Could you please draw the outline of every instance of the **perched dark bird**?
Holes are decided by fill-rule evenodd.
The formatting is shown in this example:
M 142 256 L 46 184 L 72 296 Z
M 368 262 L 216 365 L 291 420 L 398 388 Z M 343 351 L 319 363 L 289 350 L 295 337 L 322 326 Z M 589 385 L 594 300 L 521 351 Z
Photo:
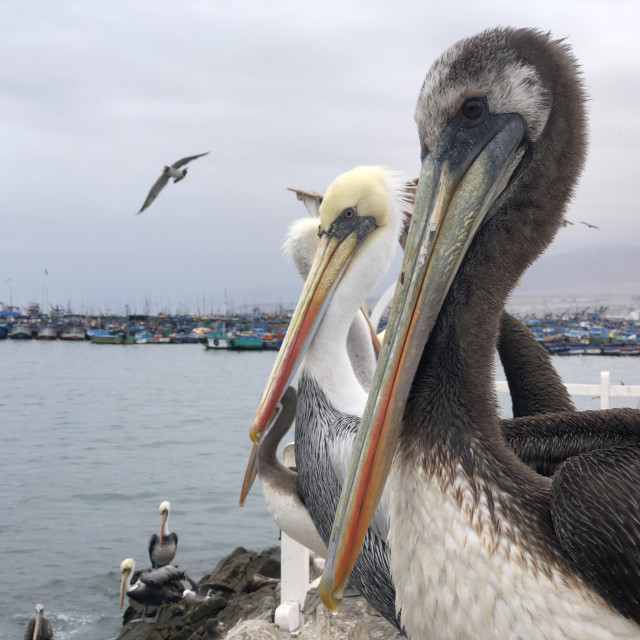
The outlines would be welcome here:
M 566 43 L 534 29 L 492 29 L 457 43 L 432 64 L 419 95 L 416 117 L 422 150 L 422 169 L 397 293 L 332 532 L 325 574 L 319 589 L 325 603 L 334 609 L 385 483 L 390 486 L 389 527 L 392 572 L 402 624 L 410 638 L 637 638 L 640 633 L 640 445 L 607 439 L 607 429 L 628 418 L 636 431 L 640 423 L 639 412 L 598 412 L 605 424 L 595 448 L 581 446 L 581 425 L 585 421 L 598 431 L 590 417 L 578 412 L 565 412 L 571 446 L 578 444 L 578 453 L 563 460 L 551 478 L 538 474 L 513 453 L 501 430 L 492 383 L 493 360 L 505 301 L 521 275 L 551 241 L 561 224 L 586 156 L 585 94 L 578 66 Z M 546 459 L 564 446 L 556 424 L 544 454 Z M 536 419 L 552 420 L 553 413 Z
M 597 226 L 584 221 L 580 221 L 580 223 L 586 225 L 587 227 L 599 230 L 599 227 Z
M 169 531 L 168 526 L 170 511 L 170 502 L 164 500 L 160 505 L 159 509 L 161 516 L 160 535 L 154 534 L 150 537 L 148 550 L 152 567 L 157 568 L 170 564 L 175 556 L 177 550 L 178 538 L 177 533 Z
M 35 608 L 35 614 L 29 622 L 24 636 L 24 640 L 52 640 L 53 638 L 52 628 L 48 620 L 44 615 L 44 608 L 42 604 L 37 604 Z
M 185 580 L 192 584 L 192 582 L 183 571 L 172 565 L 167 565 L 160 568 L 143 570 L 135 574 L 134 581 L 135 563 L 133 558 L 127 558 L 121 562 L 121 583 L 120 606 L 122 610 L 125 594 L 131 599 L 144 606 L 143 614 L 141 619 L 146 619 L 148 606 L 159 607 L 166 603 L 181 601 L 182 597 L 181 593 L 174 592 L 164 587 Z
M 204 153 L 183 158 L 173 163 L 172 165 L 163 167 L 161 175 L 152 186 L 141 208 L 137 213 L 137 215 L 141 213 L 150 206 L 160 192 L 166 185 L 171 177 L 175 183 L 183 179 L 187 173 L 187 167 L 179 169 L 191 161 L 210 153 L 209 151 Z

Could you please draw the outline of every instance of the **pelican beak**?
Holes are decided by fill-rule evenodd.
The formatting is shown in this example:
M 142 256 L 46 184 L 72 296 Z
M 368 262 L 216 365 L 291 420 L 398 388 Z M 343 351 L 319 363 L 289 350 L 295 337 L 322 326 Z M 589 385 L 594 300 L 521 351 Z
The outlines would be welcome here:
M 301 296 L 290 323 L 284 340 L 260 400 L 250 431 L 250 436 L 254 445 L 246 472 L 240 499 L 242 505 L 255 477 L 255 448 L 266 428 L 274 422 L 278 405 L 285 391 L 295 376 L 300 363 L 324 315 L 332 296 L 350 261 L 364 238 L 354 231 L 342 238 L 326 233 L 322 235 L 309 273 L 305 282 Z
M 164 510 L 161 514 L 161 523 L 159 539 L 159 546 L 161 547 L 163 543 L 164 537 L 165 526 L 169 515 L 168 511 Z
M 244 503 L 249 491 L 255 480 L 257 473 L 257 455 L 258 445 L 254 443 L 252 446 L 248 463 L 246 468 L 240 495 L 239 504 L 240 507 L 244 506 Z
M 36 640 L 41 637 L 40 636 L 40 629 L 42 625 L 42 620 L 43 612 L 39 611 L 36 617 L 33 634 L 31 638 L 31 640 Z
M 319 589 L 323 601 L 330 610 L 337 610 L 345 583 L 356 560 L 371 517 L 376 509 L 391 467 L 401 429 L 406 402 L 416 369 L 452 282 L 475 235 L 516 169 L 524 153 L 525 124 L 519 116 L 511 114 L 490 115 L 480 127 L 469 127 L 454 119 L 442 134 L 435 151 L 424 158 L 402 268 L 381 351 L 362 421 L 357 436 L 333 526 L 325 570 Z
M 126 570 L 121 573 L 121 577 L 120 600 L 120 609 L 122 609 L 124 600 L 125 590 L 126 581 L 128 576 L 128 572 Z

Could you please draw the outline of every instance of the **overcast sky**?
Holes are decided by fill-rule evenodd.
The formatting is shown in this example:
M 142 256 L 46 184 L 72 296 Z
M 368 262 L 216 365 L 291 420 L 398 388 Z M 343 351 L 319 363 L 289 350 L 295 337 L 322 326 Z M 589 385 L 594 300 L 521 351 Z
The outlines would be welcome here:
M 335 176 L 359 164 L 383 164 L 411 177 L 419 171 L 419 149 L 413 114 L 418 91 L 431 61 L 458 39 L 498 25 L 536 27 L 567 38 L 582 65 L 590 97 L 591 154 L 568 218 L 577 224 L 561 230 L 549 253 L 559 253 L 597 244 L 640 244 L 638 149 L 640 145 L 640 4 L 634 0 L 440 1 L 323 0 L 319 2 L 176 0 L 85 2 L 70 0 L 3 0 L 0 7 L 0 139 L 5 159 L 0 174 L 0 301 L 71 304 L 74 310 L 142 311 L 148 300 L 150 310 L 215 311 L 230 306 L 296 301 L 302 284 L 281 252 L 281 240 L 291 221 L 307 214 L 287 186 L 323 192 Z M 193 162 L 184 181 L 169 184 L 145 213 L 135 215 L 164 164 L 208 150 L 212 153 Z M 601 227 L 596 231 L 578 223 L 583 220 Z

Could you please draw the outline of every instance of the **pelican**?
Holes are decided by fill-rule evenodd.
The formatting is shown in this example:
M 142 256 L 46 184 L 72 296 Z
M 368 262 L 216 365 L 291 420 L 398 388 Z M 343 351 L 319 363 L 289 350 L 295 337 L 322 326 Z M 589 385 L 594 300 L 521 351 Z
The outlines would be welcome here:
M 384 342 L 329 545 L 329 556 L 320 591 L 326 605 L 336 609 L 342 587 L 385 482 L 390 493 L 388 546 L 401 621 L 409 637 L 502 638 L 636 638 L 640 633 L 640 520 L 638 515 L 640 450 L 638 444 L 584 451 L 560 464 L 552 479 L 536 473 L 511 451 L 500 432 L 491 372 L 503 303 L 525 269 L 544 249 L 561 225 L 565 209 L 583 166 L 586 150 L 585 94 L 576 61 L 566 44 L 537 30 L 493 29 L 457 43 L 432 64 L 421 90 L 415 115 L 422 149 L 422 167 L 403 267 Z
M 175 532 L 169 532 L 168 525 L 170 510 L 170 502 L 164 501 L 160 504 L 159 509 L 161 516 L 160 535 L 154 534 L 150 537 L 148 550 L 151 563 L 153 568 L 157 568 L 162 567 L 171 563 L 177 551 L 178 537 Z
M 373 289 L 393 258 L 403 226 L 402 202 L 402 182 L 381 167 L 358 167 L 338 177 L 329 187 L 320 206 L 318 247 L 293 318 L 260 402 L 252 426 L 252 437 L 256 443 L 272 419 L 281 397 L 300 365 L 295 442 L 298 492 L 323 542 L 327 543 L 352 444 L 367 395 L 357 378 L 349 357 L 347 342 L 352 322 L 369 292 Z M 352 585 L 383 615 L 399 629 L 394 609 L 394 595 L 388 567 L 388 556 L 383 538 L 378 532 L 385 529 L 384 509 L 374 527 L 367 533 L 365 546 L 352 577 Z
M 53 634 L 51 626 L 48 620 L 44 615 L 44 606 L 41 604 L 36 604 L 35 609 L 35 614 L 29 622 L 24 636 L 24 640 L 53 640 Z
M 289 387 L 282 396 L 276 418 L 269 430 L 261 440 L 260 446 L 255 449 L 257 472 L 265 500 L 270 513 L 278 527 L 295 540 L 323 558 L 327 557 L 327 547 L 320 537 L 307 510 L 298 493 L 297 478 L 296 472 L 283 465 L 277 458 L 277 448 L 282 438 L 291 426 L 295 417 L 297 394 L 295 388 Z
M 165 588 L 165 586 L 185 579 L 193 586 L 192 582 L 183 571 L 172 565 L 166 565 L 160 568 L 144 570 L 136 574 L 137 579 L 133 581 L 135 569 L 135 563 L 133 558 L 127 558 L 120 564 L 121 577 L 120 606 L 122 610 L 125 593 L 131 599 L 144 606 L 142 620 L 146 619 L 146 611 L 149 606 L 158 607 L 166 603 L 178 602 L 182 599 L 181 595 Z
M 152 186 L 141 208 L 136 215 L 138 215 L 148 208 L 166 185 L 171 177 L 175 184 L 186 176 L 188 167 L 184 166 L 193 160 L 204 156 L 211 152 L 207 152 L 182 158 L 169 166 L 164 166 L 161 175 Z
M 278 526 L 290 536 L 322 557 L 326 557 L 327 551 L 324 542 L 318 536 L 304 504 L 298 495 L 297 474 L 276 461 L 276 452 L 279 442 L 288 429 L 293 418 L 288 416 L 287 403 L 291 404 L 289 411 L 293 411 L 295 392 L 290 388 L 287 392 L 292 398 L 288 401 L 283 397 L 274 425 L 269 428 L 260 442 L 260 448 L 254 445 L 245 477 L 240 501 L 242 505 L 257 471 L 269 510 Z M 529 330 L 517 319 L 505 313 L 500 345 L 500 352 L 512 393 L 520 395 L 513 398 L 515 416 L 525 415 L 529 412 L 573 410 L 573 404 L 562 382 L 551 365 L 549 356 L 533 338 Z M 370 329 L 362 314 L 356 313 L 348 334 L 346 348 L 350 364 L 361 386 L 350 380 L 356 395 L 369 387 L 375 362 L 371 346 Z M 319 242 L 316 219 L 304 218 L 292 224 L 285 242 L 285 250 L 292 258 L 302 278 L 309 273 Z M 344 350 L 344 344 L 340 342 L 340 333 L 330 329 L 326 336 L 333 336 L 333 348 L 330 353 L 316 354 L 317 359 L 324 358 L 327 363 L 344 360 L 334 356 L 335 349 Z M 358 423 L 356 414 L 349 426 L 349 431 L 340 433 L 344 440 L 342 456 L 348 456 Z M 383 561 L 379 577 L 385 584 L 384 593 L 391 597 L 390 577 L 383 574 L 385 565 Z M 525 438 L 517 432 L 510 439 L 526 453 Z M 378 553 L 384 555 L 385 548 L 382 539 L 374 539 Z M 323 392 L 331 402 L 335 388 Z M 310 420 L 308 415 L 304 418 L 308 423 L 318 425 L 319 419 Z M 386 266 L 377 264 L 374 268 L 382 274 Z M 508 435 L 512 423 L 505 423 L 503 428 Z M 386 519 L 382 508 L 379 522 L 384 523 Z M 528 373 L 532 385 L 528 385 L 523 378 Z M 387 616 L 389 617 L 388 600 L 384 600 Z M 346 423 L 348 419 L 340 417 L 334 421 Z M 309 413 L 316 409 L 307 401 Z M 330 430 L 331 426 L 326 422 L 321 429 Z M 348 324 L 348 316 L 344 315 L 341 320 Z M 338 452 L 333 452 L 333 459 L 339 458 Z M 378 529 L 384 533 L 384 525 L 380 524 Z M 305 352 L 302 348 L 298 360 Z M 534 451 L 530 455 L 534 460 Z

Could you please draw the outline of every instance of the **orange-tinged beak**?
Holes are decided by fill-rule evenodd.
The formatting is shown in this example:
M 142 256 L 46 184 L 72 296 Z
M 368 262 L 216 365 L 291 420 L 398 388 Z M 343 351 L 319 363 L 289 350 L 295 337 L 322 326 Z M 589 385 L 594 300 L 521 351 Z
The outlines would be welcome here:
M 127 571 L 123 571 L 121 575 L 120 601 L 120 609 L 124 608 L 123 607 L 124 598 L 125 594 L 125 586 L 128 575 Z
M 340 240 L 327 234 L 322 236 L 300 298 L 259 403 L 250 431 L 250 436 L 254 444 L 245 474 L 239 505 L 243 504 L 256 476 L 256 448 L 263 433 L 275 419 L 277 408 L 283 394 L 292 381 L 311 341 L 323 317 L 332 295 L 358 246 L 358 241 L 354 232 Z
M 249 491 L 255 480 L 257 473 L 257 455 L 258 445 L 254 443 L 252 446 L 248 463 L 246 468 L 240 495 L 239 504 L 240 508 L 243 506 Z
M 329 553 L 319 590 L 323 602 L 330 610 L 337 610 L 347 578 L 357 558 L 371 518 L 376 509 L 391 467 L 400 435 L 405 406 L 417 367 L 441 308 L 460 265 L 477 231 L 522 158 L 523 151 L 519 146 L 524 134 L 524 125 L 518 117 L 505 116 L 500 128 L 489 132 L 492 137 L 478 140 L 475 156 L 465 157 L 463 152 L 469 145 L 454 150 L 452 154 L 428 154 L 423 163 L 401 272 L 381 352 L 340 499 L 329 544 Z

